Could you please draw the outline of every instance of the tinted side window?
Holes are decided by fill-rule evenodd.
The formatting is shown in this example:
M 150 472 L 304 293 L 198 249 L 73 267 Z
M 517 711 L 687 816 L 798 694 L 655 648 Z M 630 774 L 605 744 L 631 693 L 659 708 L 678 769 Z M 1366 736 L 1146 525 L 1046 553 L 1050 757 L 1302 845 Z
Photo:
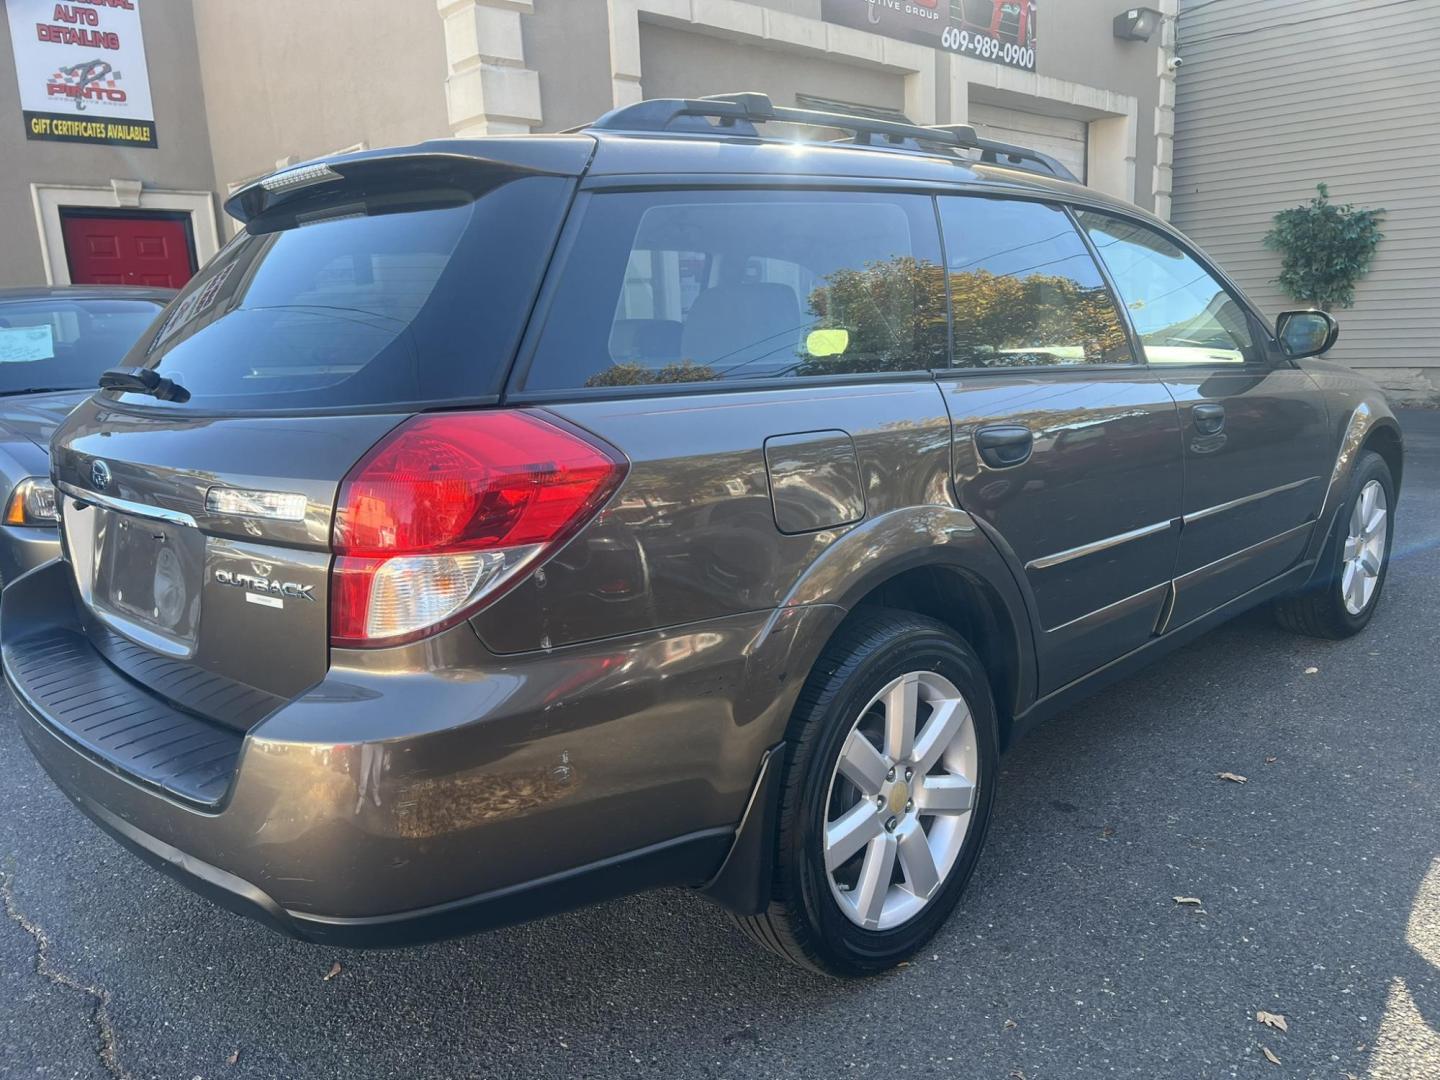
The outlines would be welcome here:
M 954 364 L 961 367 L 1042 366 L 1133 362 L 1120 314 L 1085 243 L 1063 210 L 1037 202 L 957 196 L 940 198 L 953 310 Z
M 825 192 L 731 191 L 599 193 L 590 200 L 562 275 L 524 388 L 555 389 L 918 370 L 945 365 L 946 344 L 943 277 L 932 202 L 925 196 Z
M 1110 272 L 1145 350 L 1147 361 L 1153 364 L 1180 363 L 1242 363 L 1259 359 L 1245 310 L 1203 266 L 1161 233 L 1139 223 L 1091 211 L 1080 211 L 1078 215 Z

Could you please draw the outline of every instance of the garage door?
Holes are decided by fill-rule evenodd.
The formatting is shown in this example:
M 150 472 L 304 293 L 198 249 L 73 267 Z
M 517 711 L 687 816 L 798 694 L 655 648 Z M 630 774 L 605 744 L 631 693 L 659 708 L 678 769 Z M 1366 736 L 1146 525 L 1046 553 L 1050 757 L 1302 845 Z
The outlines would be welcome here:
M 968 120 L 981 136 L 1025 146 L 1052 155 L 1083 181 L 1086 177 L 1086 163 L 1088 124 L 1084 121 L 1046 115 L 981 103 L 971 103 Z

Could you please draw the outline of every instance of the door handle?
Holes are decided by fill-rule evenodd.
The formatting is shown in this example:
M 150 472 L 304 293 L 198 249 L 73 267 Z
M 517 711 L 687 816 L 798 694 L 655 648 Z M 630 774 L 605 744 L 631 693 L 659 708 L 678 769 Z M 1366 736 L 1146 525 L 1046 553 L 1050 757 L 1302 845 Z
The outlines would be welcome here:
M 1203 403 L 1192 406 L 1192 416 L 1197 430 L 1202 434 L 1211 435 L 1220 433 L 1224 426 L 1225 420 L 1225 409 L 1222 405 L 1214 403 Z
M 1029 457 L 1033 448 L 1033 435 L 1029 429 L 1021 425 L 996 425 L 980 428 L 975 433 L 974 438 L 977 449 L 983 461 L 992 468 L 1008 468 L 1023 464 Z

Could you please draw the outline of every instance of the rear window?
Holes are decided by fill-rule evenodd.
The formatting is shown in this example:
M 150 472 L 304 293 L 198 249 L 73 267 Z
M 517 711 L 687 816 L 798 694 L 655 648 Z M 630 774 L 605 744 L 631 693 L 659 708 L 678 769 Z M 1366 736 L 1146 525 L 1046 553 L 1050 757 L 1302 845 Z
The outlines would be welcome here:
M 190 400 L 180 405 L 137 395 L 124 396 L 142 404 L 190 410 L 269 410 L 401 405 L 487 397 L 499 391 L 563 213 L 570 182 L 561 178 L 531 177 L 503 182 L 476 197 L 456 191 L 413 192 L 346 202 L 343 190 L 337 203 L 275 223 L 249 225 L 184 289 L 136 359 L 189 390 Z
M 927 196 L 839 192 L 675 191 L 599 194 L 591 199 L 564 269 L 524 386 L 529 391 L 922 370 L 946 364 L 945 284 L 933 205 Z
M 71 389 L 93 390 L 102 371 L 118 364 L 156 318 L 162 307 L 158 301 L 143 299 L 90 299 L 76 300 L 58 297 L 0 304 L 0 395 Z

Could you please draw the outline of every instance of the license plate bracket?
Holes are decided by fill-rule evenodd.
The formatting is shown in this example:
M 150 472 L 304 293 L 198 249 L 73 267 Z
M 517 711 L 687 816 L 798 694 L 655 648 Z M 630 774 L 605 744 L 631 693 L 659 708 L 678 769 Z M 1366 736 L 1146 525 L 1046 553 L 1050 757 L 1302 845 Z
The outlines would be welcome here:
M 135 518 L 111 512 L 103 529 L 93 594 L 97 606 L 182 646 L 193 647 L 197 636 L 203 586 L 203 540 L 195 530 L 155 520 Z

